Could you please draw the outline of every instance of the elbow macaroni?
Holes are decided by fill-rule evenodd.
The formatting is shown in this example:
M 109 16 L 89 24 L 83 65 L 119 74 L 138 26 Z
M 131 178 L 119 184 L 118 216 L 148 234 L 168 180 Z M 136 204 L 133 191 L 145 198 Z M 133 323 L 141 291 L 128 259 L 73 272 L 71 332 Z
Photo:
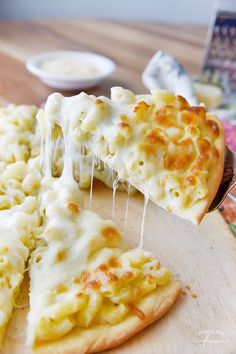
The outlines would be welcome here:
M 166 91 L 156 91 L 151 94 L 135 96 L 132 92 L 119 88 L 112 88 L 111 99 L 104 97 L 89 96 L 84 93 L 71 97 L 64 97 L 59 94 L 53 94 L 49 97 L 45 107 L 45 117 L 41 121 L 47 121 L 53 126 L 67 126 L 65 139 L 73 140 L 74 150 L 81 150 L 85 148 L 93 152 L 103 163 L 116 171 L 120 178 L 127 181 L 155 202 L 166 209 L 180 216 L 191 220 L 195 223 L 199 223 L 211 201 L 215 192 L 223 170 L 224 158 L 224 134 L 220 124 L 216 117 L 206 113 L 204 106 L 193 107 L 181 96 L 176 96 Z M 72 159 L 77 163 L 76 157 L 72 154 Z
M 30 265 L 30 276 L 32 280 L 30 292 L 31 309 L 28 318 L 28 344 L 32 346 L 42 342 L 58 339 L 76 327 L 86 328 L 99 324 L 109 324 L 114 325 L 122 321 L 129 315 L 144 316 L 138 308 L 138 301 L 158 288 L 168 284 L 172 279 L 171 272 L 165 268 L 149 253 L 140 249 L 128 250 L 119 231 L 112 221 L 103 221 L 96 213 L 80 209 L 80 195 L 72 191 L 70 186 L 65 194 L 66 186 L 60 179 L 48 178 L 43 181 L 46 185 L 41 204 L 46 214 L 46 226 L 41 237 L 47 243 L 41 247 L 37 247 L 31 256 Z

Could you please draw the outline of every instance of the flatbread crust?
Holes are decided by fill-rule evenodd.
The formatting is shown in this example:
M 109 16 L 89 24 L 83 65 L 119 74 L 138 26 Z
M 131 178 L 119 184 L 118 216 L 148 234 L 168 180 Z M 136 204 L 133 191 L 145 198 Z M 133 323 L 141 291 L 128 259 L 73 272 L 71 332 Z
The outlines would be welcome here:
M 137 303 L 137 307 L 144 313 L 145 317 L 144 319 L 140 319 L 137 315 L 128 315 L 125 320 L 118 324 L 114 325 L 98 325 L 87 329 L 83 329 L 76 327 L 70 333 L 56 341 L 39 344 L 33 350 L 33 354 L 85 354 L 98 352 L 113 348 L 123 343 L 138 332 L 163 316 L 174 304 L 180 294 L 181 289 L 179 283 L 171 280 L 168 284 L 155 290 L 142 299 Z

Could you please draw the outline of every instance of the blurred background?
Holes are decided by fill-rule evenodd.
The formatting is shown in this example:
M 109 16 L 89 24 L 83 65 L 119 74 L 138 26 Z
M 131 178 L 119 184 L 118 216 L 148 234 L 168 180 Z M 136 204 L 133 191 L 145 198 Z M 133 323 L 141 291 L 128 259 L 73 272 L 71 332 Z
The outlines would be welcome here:
M 40 1 L 26 0 L 0 0 L 0 19 L 4 20 L 9 19 L 49 18 L 52 17 L 90 17 L 103 18 L 142 19 L 159 21 L 182 22 L 196 24 L 208 24 L 213 11 L 215 0 L 199 0 L 195 1 L 185 0 L 123 0 L 118 1 L 104 0 L 88 0 L 84 1 L 78 0 L 44 0 Z

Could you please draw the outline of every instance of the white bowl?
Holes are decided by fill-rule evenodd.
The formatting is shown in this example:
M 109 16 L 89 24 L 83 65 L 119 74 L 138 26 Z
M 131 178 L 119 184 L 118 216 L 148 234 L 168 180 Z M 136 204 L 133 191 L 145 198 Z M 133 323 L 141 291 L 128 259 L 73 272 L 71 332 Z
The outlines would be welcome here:
M 98 84 L 111 74 L 115 70 L 116 64 L 112 60 L 107 57 L 97 54 L 88 52 L 70 51 L 56 51 L 54 52 L 48 52 L 42 53 L 32 57 L 26 62 L 26 66 L 29 71 L 36 76 L 43 82 L 48 86 L 58 89 L 65 90 L 72 90 L 83 89 L 87 88 L 92 87 Z M 81 60 L 92 64 L 96 68 L 98 72 L 90 75 L 88 77 L 74 76 L 73 77 L 69 76 L 52 73 L 46 71 L 41 68 L 40 65 L 44 60 L 59 57 L 75 57 Z

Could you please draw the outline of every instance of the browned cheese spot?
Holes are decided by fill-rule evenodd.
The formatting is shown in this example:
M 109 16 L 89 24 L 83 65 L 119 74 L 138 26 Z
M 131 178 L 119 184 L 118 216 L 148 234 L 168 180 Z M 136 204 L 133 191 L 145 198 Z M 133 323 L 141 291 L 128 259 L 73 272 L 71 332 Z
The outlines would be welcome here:
M 146 276 L 145 274 L 145 278 L 149 283 L 153 283 L 155 280 L 153 276 L 149 274 L 147 274 Z
M 193 114 L 197 115 L 200 119 L 201 118 L 202 121 L 204 121 L 206 117 L 206 111 L 205 107 L 201 106 L 192 106 L 185 109 L 189 112 L 195 113 Z
M 95 102 L 95 103 L 99 105 L 99 104 L 103 104 L 104 103 L 103 100 L 102 100 L 98 98 L 97 98 Z
M 104 111 L 106 111 L 106 103 L 101 99 L 97 98 L 95 101 L 95 103 L 99 109 L 99 110 Z
M 56 261 L 59 262 L 64 261 L 67 256 L 67 251 L 65 250 L 59 250 L 56 255 Z
M 129 279 L 131 279 L 133 275 L 134 274 L 130 271 L 126 271 L 124 274 L 124 278 Z
M 115 257 L 111 257 L 109 261 L 108 262 L 109 266 L 115 268 L 120 266 L 120 262 L 119 262 L 118 258 Z
M 191 125 L 187 128 L 187 132 L 191 135 L 194 136 L 198 136 L 199 132 L 199 128 L 198 130 L 197 126 L 193 125 Z
M 156 122 L 160 125 L 167 128 L 176 126 L 176 111 L 174 107 L 170 105 L 168 105 L 161 107 L 156 113 Z
M 165 162 L 164 160 L 165 168 L 171 171 L 178 170 L 187 170 L 193 161 L 194 155 L 189 153 L 170 153 L 165 156 Z
M 104 272 L 108 270 L 108 268 L 106 264 L 102 264 L 97 268 L 98 270 L 99 271 Z
M 149 108 L 149 106 L 146 102 L 142 101 L 140 101 L 134 108 L 133 113 L 134 111 L 135 115 L 134 117 L 136 121 L 140 122 L 145 121 L 145 115 L 147 112 Z
M 114 273 L 108 272 L 106 274 L 107 279 L 110 284 L 110 282 L 114 282 L 118 281 L 118 278 Z
M 129 124 L 124 122 L 120 122 L 119 124 L 118 122 L 118 127 L 122 129 L 131 129 L 131 128 Z
M 120 239 L 120 235 L 116 228 L 111 226 L 110 226 L 103 228 L 101 231 L 102 235 L 106 240 L 111 241 L 117 240 Z
M 119 128 L 122 135 L 123 136 L 128 139 L 131 135 L 132 131 L 131 127 L 128 123 L 122 122 L 121 122 L 117 124 L 118 128 Z
M 181 121 L 183 124 L 188 126 L 189 125 L 197 127 L 199 123 L 199 120 L 197 115 L 192 113 L 193 112 L 190 112 L 186 110 L 181 113 Z M 191 128 L 192 130 L 192 127 Z M 190 132 L 191 134 L 191 131 Z
M 141 151 L 144 151 L 147 155 L 151 155 L 156 154 L 159 149 L 162 148 L 162 149 L 166 147 L 168 142 L 167 141 L 167 140 L 163 134 L 160 129 L 153 129 L 145 136 L 143 144 L 142 142 L 139 147 Z
M 197 183 L 196 177 L 194 175 L 190 175 L 184 179 L 183 184 L 187 186 L 195 186 Z
M 211 146 L 211 145 L 206 139 L 202 138 L 198 138 L 197 141 L 197 143 L 200 153 L 203 153 L 208 152 Z
M 81 298 L 85 295 L 84 294 L 80 292 L 76 294 L 76 297 Z
M 194 160 L 196 154 L 192 140 L 189 138 L 187 138 L 183 140 L 178 142 L 174 142 L 175 147 L 175 151 L 170 153 L 166 154 L 164 161 L 165 166 L 168 170 L 172 171 L 177 170 L 187 170 L 190 166 L 191 164 Z
M 178 111 L 181 111 L 187 109 L 189 107 L 189 103 L 187 101 L 183 96 L 177 95 L 175 98 L 173 105 Z
M 78 205 L 76 203 L 70 202 L 69 202 L 67 206 L 68 206 L 68 208 L 71 212 L 77 214 L 75 213 L 79 213 L 80 209 Z
M 99 290 L 101 286 L 99 282 L 100 281 L 95 280 L 91 280 L 91 281 L 87 283 L 86 288 L 94 290 Z
M 219 136 L 220 132 L 219 126 L 218 125 L 215 121 L 211 120 L 207 120 L 206 123 L 207 130 L 209 134 L 213 136 L 213 138 L 217 138 Z

